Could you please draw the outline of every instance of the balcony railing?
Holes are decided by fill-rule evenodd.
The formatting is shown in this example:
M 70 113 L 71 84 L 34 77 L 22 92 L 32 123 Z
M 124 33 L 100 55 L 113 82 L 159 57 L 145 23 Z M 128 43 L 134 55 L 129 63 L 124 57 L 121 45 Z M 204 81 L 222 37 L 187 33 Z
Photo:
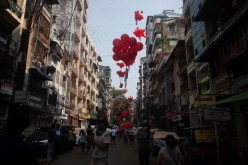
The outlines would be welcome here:
M 10 44 L 8 47 L 7 42 L 7 37 L 3 37 L 5 36 L 2 34 L 0 34 L 0 51 L 5 52 L 8 50 L 8 55 L 13 56 L 11 57 L 15 57 L 16 55 L 16 47 L 17 43 L 16 42 L 12 40 L 11 39 Z
M 18 6 L 16 6 L 18 5 L 11 0 L 7 1 L 9 2 L 9 6 L 11 11 L 19 18 L 21 18 L 22 12 L 21 13 L 21 8 Z

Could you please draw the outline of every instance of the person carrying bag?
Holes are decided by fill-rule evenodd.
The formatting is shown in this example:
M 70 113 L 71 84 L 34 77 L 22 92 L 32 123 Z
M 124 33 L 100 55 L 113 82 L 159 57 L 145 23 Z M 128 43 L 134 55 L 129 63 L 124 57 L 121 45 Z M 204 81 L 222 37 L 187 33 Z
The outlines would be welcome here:
M 166 146 L 161 148 L 159 151 L 157 158 L 157 165 L 168 165 L 166 164 L 175 165 L 183 165 L 184 161 L 183 156 L 179 148 L 177 147 L 175 138 L 171 135 L 168 135 L 165 140 L 166 142 Z

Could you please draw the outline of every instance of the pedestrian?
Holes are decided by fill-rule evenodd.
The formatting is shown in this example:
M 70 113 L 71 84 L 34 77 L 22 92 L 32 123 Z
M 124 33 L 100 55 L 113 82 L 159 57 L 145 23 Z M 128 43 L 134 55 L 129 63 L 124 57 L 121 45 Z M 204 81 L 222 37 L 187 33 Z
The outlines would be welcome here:
M 88 136 L 93 138 L 94 137 L 94 133 L 92 127 L 91 129 L 91 125 L 90 124 L 86 130 L 86 134 L 87 136 L 88 138 Z M 90 140 L 89 142 L 87 138 L 86 137 L 86 145 L 87 153 L 89 153 L 91 148 L 93 144 L 91 144 Z
M 184 160 L 181 152 L 179 148 L 177 147 L 176 140 L 173 135 L 167 135 L 165 139 L 166 145 L 166 146 L 161 148 L 159 151 L 157 158 L 157 165 L 168 165 L 166 164 L 175 165 L 182 165 L 184 162 Z
M 129 142 L 130 144 L 134 144 L 134 134 L 132 130 L 130 130 L 129 133 Z
M 48 141 L 47 156 L 47 161 L 49 162 L 53 160 L 54 154 L 54 139 L 55 139 L 54 135 L 55 123 L 52 123 L 51 126 L 48 131 Z
M 14 110 L 10 109 L 10 111 L 8 115 L 7 121 L 4 128 L 4 134 L 0 135 L 0 159 L 3 164 L 11 164 L 9 165 L 15 164 L 36 165 L 38 164 L 37 156 L 33 147 L 32 144 L 28 143 L 29 142 L 24 141 L 22 133 L 29 125 L 29 120 L 27 115 L 24 111 L 18 110 Z
M 115 144 L 116 134 L 116 129 L 113 127 L 111 130 L 111 143 L 114 144 Z
M 111 139 L 110 132 L 106 130 L 108 125 L 109 124 L 107 120 L 103 119 L 104 120 L 99 120 L 95 133 L 94 132 L 94 137 L 87 136 L 88 140 L 93 144 L 95 145 L 92 156 L 92 160 L 91 165 L 107 165 L 108 163 L 108 152 L 109 144 L 111 143 Z
M 121 140 L 122 139 L 123 129 L 121 128 L 119 128 L 118 131 L 119 140 Z
M 150 149 L 150 136 L 149 131 L 147 127 L 143 127 L 141 131 L 140 130 L 137 136 L 137 143 L 136 152 L 138 152 L 139 159 L 140 165 L 149 165 Z
M 54 149 L 53 155 L 53 159 L 57 159 L 57 154 L 58 156 L 61 142 L 61 132 L 60 125 L 58 122 L 55 126 L 54 130 L 53 128 L 54 143 L 53 149 Z
M 70 131 L 69 129 L 68 136 L 68 151 L 72 151 L 74 147 L 76 140 L 75 128 L 73 126 Z
M 124 131 L 124 141 L 126 145 L 128 142 L 128 130 L 126 128 Z
M 84 153 L 85 148 L 86 144 L 86 135 L 84 130 L 82 130 L 84 129 L 80 130 L 80 144 L 82 152 Z

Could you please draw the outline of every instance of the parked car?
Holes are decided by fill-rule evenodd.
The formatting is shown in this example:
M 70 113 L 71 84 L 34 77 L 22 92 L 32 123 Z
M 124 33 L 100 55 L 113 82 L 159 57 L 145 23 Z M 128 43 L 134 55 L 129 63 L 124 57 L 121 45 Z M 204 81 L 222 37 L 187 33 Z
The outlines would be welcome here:
M 42 156 L 42 157 L 47 155 L 48 141 L 48 132 L 50 128 L 50 126 L 43 126 L 34 131 L 31 135 L 27 136 L 26 141 L 32 143 L 38 156 Z M 61 141 L 59 147 L 59 153 L 63 153 L 68 151 L 68 133 L 70 129 L 74 127 L 74 126 L 69 125 L 67 126 L 61 126 Z

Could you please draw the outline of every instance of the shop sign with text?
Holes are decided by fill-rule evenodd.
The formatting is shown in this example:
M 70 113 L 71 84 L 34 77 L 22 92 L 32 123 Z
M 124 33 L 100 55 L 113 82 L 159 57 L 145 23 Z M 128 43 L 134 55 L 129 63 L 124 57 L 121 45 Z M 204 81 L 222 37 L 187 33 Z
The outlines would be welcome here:
M 208 105 L 213 105 L 215 102 L 215 96 L 211 95 L 196 95 L 194 98 L 194 106 L 196 107 L 200 107 Z

